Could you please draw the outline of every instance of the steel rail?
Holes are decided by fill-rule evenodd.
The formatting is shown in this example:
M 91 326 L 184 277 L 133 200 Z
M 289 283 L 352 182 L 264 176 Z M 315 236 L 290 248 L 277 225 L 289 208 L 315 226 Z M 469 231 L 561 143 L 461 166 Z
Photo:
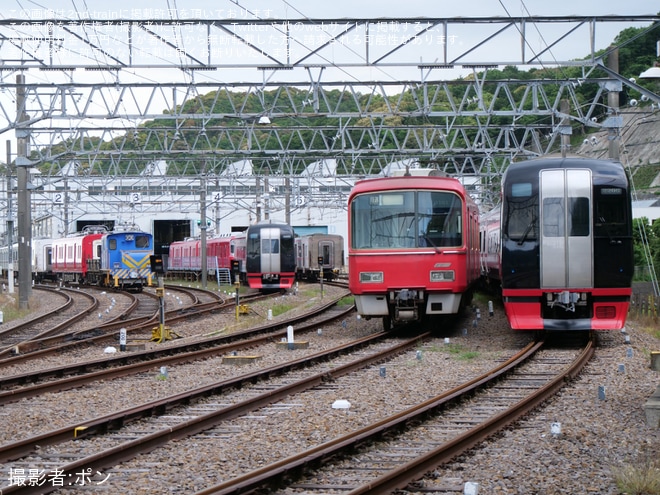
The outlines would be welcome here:
M 109 339 L 121 328 L 126 328 L 128 332 L 150 330 L 154 324 L 158 315 L 156 312 L 153 316 L 140 316 L 124 320 L 111 322 L 71 333 L 40 339 L 27 341 L 16 347 L 17 355 L 0 360 L 0 367 L 10 366 L 29 359 L 34 359 L 46 355 L 63 352 L 77 346 L 92 344 Z M 185 320 L 191 317 L 224 309 L 233 306 L 233 302 L 217 302 L 202 303 L 196 306 L 166 311 L 165 316 L 168 323 Z M 244 300 L 254 300 L 265 296 L 255 295 L 253 296 L 244 296 Z M 4 380 L 0 378 L 0 389 Z
M 389 494 L 398 489 L 402 489 L 439 465 L 447 462 L 478 444 L 531 411 L 558 392 L 566 382 L 574 378 L 591 358 L 594 352 L 593 340 L 590 340 L 578 357 L 564 372 L 557 375 L 545 385 L 516 404 L 511 408 L 482 423 L 425 455 L 413 460 L 366 484 L 348 492 L 348 495 L 381 494 Z
M 286 326 L 296 323 L 320 314 L 334 306 L 339 298 L 301 315 L 277 322 L 264 325 L 228 335 L 176 346 L 171 346 L 161 349 L 132 353 L 114 358 L 107 358 L 94 361 L 53 368 L 11 377 L 0 378 L 0 387 L 13 383 L 33 382 L 44 376 L 60 376 L 73 373 L 86 373 L 81 376 L 75 376 L 12 390 L 0 392 L 0 405 L 49 392 L 57 392 L 77 387 L 95 381 L 114 378 L 151 369 L 155 367 L 193 361 L 244 348 L 263 344 L 274 339 L 284 337 L 287 333 Z M 318 321 L 297 328 L 298 333 L 316 330 L 318 326 Z M 343 317 L 353 310 L 353 306 L 347 306 L 343 312 L 333 315 L 332 320 Z M 100 372 L 88 372 L 95 368 L 101 368 Z M 130 360 L 134 364 L 127 364 Z
M 249 383 L 255 383 L 277 375 L 311 366 L 320 363 L 382 340 L 388 335 L 384 332 L 361 338 L 346 344 L 310 355 L 211 384 L 165 398 L 153 401 L 107 415 L 71 425 L 0 447 L 0 463 L 29 455 L 39 447 L 92 436 L 119 429 L 132 421 L 151 416 L 163 414 L 177 406 L 189 404 L 192 400 L 221 393 L 229 389 L 237 388 Z M 285 397 L 319 385 L 327 381 L 387 359 L 392 356 L 402 352 L 429 335 L 423 334 L 407 340 L 374 356 L 340 366 L 329 372 L 319 373 L 266 392 L 191 421 L 189 425 L 184 424 L 173 429 L 181 430 L 181 436 L 193 434 L 213 426 L 220 421 L 227 420 L 277 401 Z M 119 462 L 126 459 L 120 459 L 113 462 Z M 188 426 L 193 430 L 187 430 Z
M 197 492 L 195 495 L 228 494 L 252 493 L 267 486 L 278 486 L 285 478 L 290 478 L 312 466 L 318 465 L 337 456 L 343 451 L 352 450 L 367 442 L 371 442 L 388 432 L 405 427 L 409 423 L 459 400 L 503 376 L 536 353 L 545 344 L 540 341 L 530 344 L 499 366 L 472 380 L 428 400 L 359 430 L 337 438 L 300 453 Z

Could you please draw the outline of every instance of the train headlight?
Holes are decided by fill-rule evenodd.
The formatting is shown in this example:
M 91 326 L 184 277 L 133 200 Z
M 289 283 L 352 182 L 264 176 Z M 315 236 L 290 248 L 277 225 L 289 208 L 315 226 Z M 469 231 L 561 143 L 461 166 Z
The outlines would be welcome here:
M 436 270 L 430 272 L 430 282 L 450 282 L 455 280 L 455 272 L 452 270 Z
M 384 279 L 383 272 L 360 272 L 359 277 L 361 283 L 383 283 Z
M 134 279 L 140 278 L 139 277 L 139 275 L 137 271 L 132 270 L 132 271 L 129 272 L 129 278 Z

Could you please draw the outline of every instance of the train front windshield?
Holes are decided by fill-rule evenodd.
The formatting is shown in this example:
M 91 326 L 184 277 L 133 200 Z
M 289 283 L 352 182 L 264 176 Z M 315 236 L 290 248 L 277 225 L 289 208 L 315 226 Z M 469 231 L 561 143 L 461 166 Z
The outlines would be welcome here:
M 451 192 L 425 191 L 391 191 L 365 194 L 355 197 L 351 205 L 351 247 L 355 249 L 389 249 L 432 247 L 455 247 L 463 245 L 462 210 L 462 202 L 459 196 Z

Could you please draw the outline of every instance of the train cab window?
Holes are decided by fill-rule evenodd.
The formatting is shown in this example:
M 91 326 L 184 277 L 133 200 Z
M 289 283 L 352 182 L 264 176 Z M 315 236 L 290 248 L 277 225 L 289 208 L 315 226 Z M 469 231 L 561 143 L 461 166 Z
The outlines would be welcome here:
M 459 246 L 463 243 L 462 199 L 454 193 L 441 191 L 393 191 L 361 195 L 354 198 L 351 207 L 351 247 L 358 249 L 393 249 L 422 247 Z
M 623 189 L 611 187 L 603 187 L 596 190 L 596 194 L 594 220 L 594 235 L 606 237 L 619 236 L 625 236 L 629 235 L 629 227 L 626 220 L 628 213 L 627 195 Z
M 514 183 L 507 187 L 506 196 L 507 194 L 507 207 L 503 214 L 503 236 L 508 238 L 521 244 L 527 241 L 535 241 L 538 237 L 538 194 L 534 194 L 533 188 L 531 182 L 523 182 L 521 183 Z
M 565 230 L 564 226 L 565 220 L 565 215 L 563 198 L 556 198 L 545 198 L 543 201 L 543 235 L 546 237 L 563 237 Z
M 113 238 L 112 238 L 108 240 L 108 246 L 109 250 L 116 250 L 117 248 L 117 240 Z
M 460 246 L 462 242 L 462 202 L 459 196 L 452 193 L 442 192 L 419 192 L 419 245 L 424 246 Z
M 416 231 L 415 226 L 415 191 L 395 191 L 361 195 L 356 197 L 353 201 L 351 209 L 351 242 L 353 247 L 359 249 L 379 248 L 392 249 L 415 246 Z
M 136 235 L 135 240 L 135 244 L 136 248 L 148 248 L 149 246 L 149 236 L 141 235 Z
M 590 213 L 589 198 L 583 197 L 571 197 L 569 200 L 569 208 L 568 217 L 569 225 L 568 227 L 570 236 L 589 236 L 590 232 Z

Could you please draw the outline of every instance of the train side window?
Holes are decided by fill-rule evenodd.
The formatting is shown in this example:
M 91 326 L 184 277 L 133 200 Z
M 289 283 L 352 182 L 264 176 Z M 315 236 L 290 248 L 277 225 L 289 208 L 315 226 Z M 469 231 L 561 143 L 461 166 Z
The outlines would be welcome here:
M 110 238 L 108 244 L 109 250 L 116 250 L 117 248 L 117 240 L 113 238 L 111 240 Z

